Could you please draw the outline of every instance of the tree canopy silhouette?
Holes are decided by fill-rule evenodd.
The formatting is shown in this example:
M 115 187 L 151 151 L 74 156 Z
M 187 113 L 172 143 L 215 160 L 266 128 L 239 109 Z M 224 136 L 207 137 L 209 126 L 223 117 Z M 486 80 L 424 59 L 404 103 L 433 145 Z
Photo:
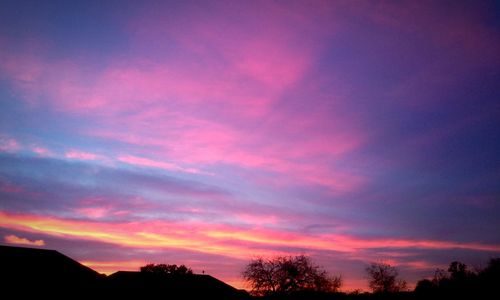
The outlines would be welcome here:
M 398 270 L 394 267 L 388 264 L 384 263 L 372 263 L 369 267 L 365 268 L 368 275 L 369 282 L 369 286 L 374 293 L 390 293 L 403 291 L 407 289 L 406 281 L 398 278 L 399 274 Z
M 243 273 L 244 279 L 250 283 L 252 287 L 252 292 L 257 295 L 267 295 L 276 293 L 287 294 L 302 291 L 332 292 L 336 292 L 341 288 L 342 281 L 340 276 L 330 276 L 327 271 L 314 264 L 310 258 L 303 255 L 297 256 L 279 256 L 269 259 L 258 258 L 250 261 Z
M 176 264 L 149 264 L 140 268 L 140 271 L 144 273 L 167 275 L 176 276 L 181 275 L 192 275 L 193 271 L 189 268 L 184 265 L 177 266 Z

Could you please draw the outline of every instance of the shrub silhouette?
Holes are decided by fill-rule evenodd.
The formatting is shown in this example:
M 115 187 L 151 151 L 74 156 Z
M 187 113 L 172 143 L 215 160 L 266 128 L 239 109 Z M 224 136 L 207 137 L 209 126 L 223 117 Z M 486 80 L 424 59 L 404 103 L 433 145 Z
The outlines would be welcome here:
M 417 282 L 417 283 L 414 291 L 418 294 L 421 294 L 428 295 L 435 292 L 436 288 L 435 284 L 431 280 L 427 279 L 424 279 Z
M 193 274 L 192 270 L 184 265 L 177 266 L 176 264 L 171 265 L 169 264 L 149 264 L 140 268 L 140 272 L 143 273 L 156 274 L 161 275 L 178 276 L 191 275 Z

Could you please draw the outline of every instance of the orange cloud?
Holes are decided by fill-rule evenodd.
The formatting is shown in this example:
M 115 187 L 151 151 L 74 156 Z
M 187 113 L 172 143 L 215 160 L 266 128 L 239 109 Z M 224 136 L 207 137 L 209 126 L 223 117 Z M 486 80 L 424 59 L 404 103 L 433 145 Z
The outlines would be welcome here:
M 133 248 L 174 249 L 181 249 L 209 254 L 221 255 L 238 259 L 246 259 L 255 255 L 263 255 L 267 256 L 287 252 L 279 249 L 296 249 L 334 251 L 354 254 L 360 250 L 382 248 L 410 249 L 414 248 L 443 250 L 452 249 L 463 249 L 479 251 L 491 251 L 500 252 L 500 245 L 496 245 L 477 243 L 463 243 L 448 241 L 401 239 L 364 239 L 351 236 L 335 234 L 309 235 L 286 231 L 270 230 L 262 228 L 246 229 L 233 226 L 201 223 L 197 222 L 183 223 L 167 221 L 153 221 L 110 223 L 95 221 L 91 222 L 24 214 L 15 214 L 0 212 L 0 227 L 35 233 L 105 242 Z
M 373 258 L 365 250 L 382 248 L 395 253 L 406 250 L 423 249 L 445 250 L 454 249 L 465 249 L 475 251 L 487 251 L 500 252 L 500 245 L 476 243 L 462 243 L 449 241 L 400 239 L 367 239 L 337 234 L 304 234 L 282 230 L 272 230 L 264 228 L 247 228 L 198 222 L 178 222 L 159 220 L 152 220 L 136 222 L 118 222 L 108 223 L 97 220 L 87 221 L 58 218 L 29 214 L 13 214 L 0 211 L 0 227 L 21 231 L 65 238 L 102 242 L 132 249 L 167 250 L 183 250 L 224 257 L 244 261 L 256 256 L 292 255 L 298 252 L 333 251 L 346 253 L 351 259 L 369 261 Z M 136 270 L 146 262 L 137 260 L 127 261 L 103 261 L 85 260 L 81 263 L 105 274 L 109 274 L 119 270 Z M 396 259 L 391 263 L 419 270 L 431 267 L 424 261 L 412 260 L 408 262 Z M 232 274 L 215 274 L 238 287 L 244 287 L 244 282 Z M 8 243 L 43 243 L 43 241 L 30 242 L 28 240 L 11 236 Z M 361 282 L 353 282 L 354 278 L 349 278 L 347 290 L 364 286 Z M 203 265 L 199 269 L 206 269 Z
M 46 243 L 42 240 L 36 240 L 32 241 L 25 238 L 20 237 L 13 235 L 8 235 L 4 237 L 5 242 L 11 244 L 23 245 L 36 246 L 44 246 L 45 244 Z

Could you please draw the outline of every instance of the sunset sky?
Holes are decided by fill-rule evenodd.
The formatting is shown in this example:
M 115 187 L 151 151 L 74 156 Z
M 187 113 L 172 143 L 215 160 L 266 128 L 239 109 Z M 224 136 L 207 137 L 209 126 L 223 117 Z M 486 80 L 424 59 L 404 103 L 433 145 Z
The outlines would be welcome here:
M 333 274 L 342 274 L 345 290 L 368 289 L 364 269 L 371 261 L 384 261 L 393 264 L 411 285 L 457 259 L 477 268 L 500 253 L 500 7 L 496 1 L 76 1 L 1 1 L 0 11 L 0 244 L 55 249 L 103 273 L 136 269 L 146 263 L 187 264 L 196 272 L 205 272 L 238 287 L 245 287 L 240 275 L 247 261 L 258 256 L 307 254 Z

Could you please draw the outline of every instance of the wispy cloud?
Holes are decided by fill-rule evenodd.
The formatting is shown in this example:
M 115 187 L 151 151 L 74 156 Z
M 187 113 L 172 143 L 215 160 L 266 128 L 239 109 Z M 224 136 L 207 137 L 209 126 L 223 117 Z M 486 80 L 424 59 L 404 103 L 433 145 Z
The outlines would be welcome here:
M 20 144 L 17 140 L 14 139 L 9 137 L 0 135 L 0 151 L 5 152 L 18 152 L 22 148 Z
M 136 251 L 133 262 L 141 262 L 140 251 L 166 252 L 196 261 L 211 258 L 228 269 L 226 277 L 234 279 L 248 253 L 269 254 L 307 250 L 324 262 L 333 261 L 345 270 L 361 269 L 361 261 L 387 257 L 411 274 L 418 274 L 431 263 L 443 265 L 443 253 L 455 253 L 457 258 L 498 254 L 499 236 L 492 228 L 500 227 L 498 137 L 500 125 L 498 76 L 500 45 L 498 17 L 492 3 L 350 2 L 233 2 L 149 2 L 134 6 L 107 4 L 97 11 L 91 3 L 75 1 L 82 9 L 62 11 L 58 3 L 28 4 L 19 2 L 3 3 L 0 12 L 0 156 L 0 205 L 5 235 L 20 237 L 31 232 L 42 235 L 45 242 L 58 240 L 62 248 L 75 250 L 62 241 L 68 239 Z M 95 265 L 113 261 L 100 253 L 84 260 Z M 362 274 L 353 274 L 352 282 L 362 282 Z M 77 30 L 71 20 L 80 20 Z
M 53 154 L 53 152 L 47 148 L 39 146 L 33 146 L 31 150 L 35 153 L 40 156 L 52 156 Z
M 71 150 L 65 153 L 65 157 L 70 159 L 87 160 L 94 160 L 98 158 L 98 155 L 93 153 L 83 151 L 75 150 Z
M 163 169 L 169 171 L 178 171 L 197 174 L 202 172 L 194 168 L 187 168 L 181 167 L 175 164 L 166 162 L 152 160 L 147 158 L 140 157 L 129 155 L 122 156 L 118 156 L 117 160 L 129 164 L 138 166 L 156 168 Z
M 79 238 L 111 243 L 132 248 L 153 248 L 182 249 L 210 254 L 219 254 L 230 257 L 246 259 L 254 253 L 259 252 L 266 254 L 282 252 L 278 249 L 299 249 L 322 250 L 351 253 L 366 249 L 386 248 L 393 249 L 433 249 L 437 250 L 462 249 L 479 251 L 500 252 L 500 245 L 476 243 L 464 243 L 436 240 L 384 239 L 364 239 L 351 236 L 333 234 L 303 235 L 291 232 L 271 230 L 261 228 L 251 229 L 197 222 L 168 222 L 159 220 L 128 223 L 106 223 L 77 221 L 33 215 L 8 214 L 1 211 L 2 222 L 1 227 L 36 233 Z

